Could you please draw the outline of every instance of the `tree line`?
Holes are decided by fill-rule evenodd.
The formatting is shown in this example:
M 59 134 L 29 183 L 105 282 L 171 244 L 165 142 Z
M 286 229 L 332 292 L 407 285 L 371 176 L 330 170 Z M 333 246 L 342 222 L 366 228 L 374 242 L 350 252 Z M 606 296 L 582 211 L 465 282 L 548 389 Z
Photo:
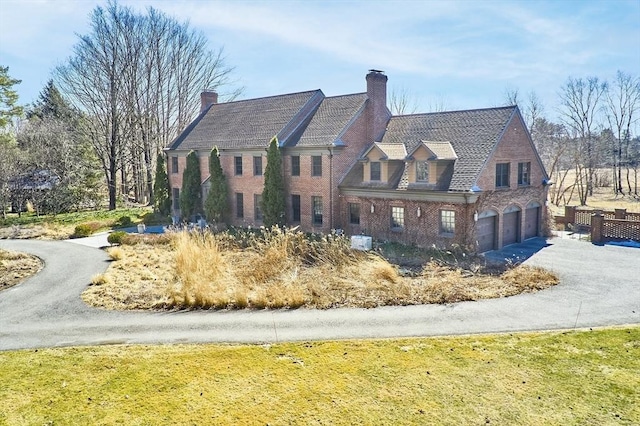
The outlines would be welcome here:
M 85 195 L 96 194 L 107 197 L 109 209 L 115 209 L 118 199 L 154 204 L 153 185 L 157 156 L 193 119 L 199 111 L 199 93 L 205 89 L 219 91 L 225 100 L 234 99 L 242 89 L 231 89 L 233 68 L 226 65 L 222 49 L 210 49 L 208 41 L 202 33 L 151 7 L 141 14 L 110 0 L 105 7 L 98 6 L 91 12 L 87 34 L 79 35 L 70 57 L 53 71 L 53 78 L 44 89 L 37 103 L 27 108 L 26 120 L 14 120 L 25 112 L 16 104 L 17 95 L 12 86 L 21 82 L 10 77 L 5 66 L 0 74 L 2 93 L 11 93 L 13 98 L 2 96 L 2 141 L 0 148 L 1 166 L 10 165 L 0 172 L 0 196 L 4 206 L 11 191 L 15 202 L 17 191 L 9 189 L 9 184 L 33 188 L 23 195 L 33 200 L 46 191 L 38 191 L 33 181 L 39 179 L 62 190 L 61 182 L 69 181 L 68 187 L 76 190 L 86 185 Z M 53 211 L 71 208 L 69 203 L 52 205 Z M 89 171 L 98 171 L 103 184 L 94 185 L 95 178 Z M 91 204 L 92 200 L 77 200 L 74 206 Z M 83 172 L 73 169 L 83 166 Z
M 525 99 L 520 99 L 517 89 L 506 92 L 505 104 L 518 104 L 537 150 L 554 185 L 550 189 L 551 202 L 557 205 L 570 204 L 574 198 L 584 206 L 596 187 L 609 187 L 616 196 L 640 197 L 638 183 L 640 164 L 640 136 L 637 132 L 640 110 L 640 78 L 618 70 L 614 79 L 609 82 L 594 76 L 584 78 L 569 77 L 558 93 L 559 102 L 558 119 L 554 121 L 545 116 L 543 104 L 533 91 Z

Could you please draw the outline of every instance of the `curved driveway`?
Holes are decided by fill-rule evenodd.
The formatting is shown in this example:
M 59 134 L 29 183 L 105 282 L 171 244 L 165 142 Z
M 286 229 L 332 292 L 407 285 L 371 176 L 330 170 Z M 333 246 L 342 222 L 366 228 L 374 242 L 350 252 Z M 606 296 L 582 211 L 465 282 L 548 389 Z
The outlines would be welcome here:
M 640 323 L 640 249 L 610 246 L 596 246 L 585 242 L 563 239 L 549 240 L 536 239 L 528 242 L 526 248 L 535 252 L 525 263 L 547 267 L 557 272 L 562 280 L 559 285 L 544 291 L 505 298 L 452 304 L 362 309 L 251 311 L 201 311 L 135 312 L 105 311 L 86 306 L 79 297 L 94 274 L 102 272 L 108 267 L 108 256 L 101 250 L 62 241 L 0 240 L 0 248 L 33 253 L 45 261 L 45 267 L 40 273 L 21 284 L 0 293 L 0 350 L 45 347 L 131 343 L 237 342 L 256 343 L 301 340 L 421 336 L 559 329 Z

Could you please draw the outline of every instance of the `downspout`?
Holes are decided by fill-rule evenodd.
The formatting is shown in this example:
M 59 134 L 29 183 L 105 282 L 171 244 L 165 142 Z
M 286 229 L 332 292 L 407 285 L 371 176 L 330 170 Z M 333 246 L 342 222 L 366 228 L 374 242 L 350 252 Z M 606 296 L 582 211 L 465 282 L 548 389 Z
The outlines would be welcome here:
M 334 222 L 333 199 L 333 172 L 332 161 L 333 155 L 331 147 L 328 148 L 329 154 L 329 164 L 330 168 L 329 173 L 330 173 L 329 178 L 330 209 L 330 229 L 334 228 Z
M 470 241 L 470 226 L 475 227 L 475 221 L 474 223 L 470 225 L 470 221 L 467 219 L 470 217 L 469 212 L 469 205 L 470 207 L 469 198 L 470 194 L 466 193 L 464 194 L 465 202 L 465 217 L 466 215 L 465 224 L 465 245 L 470 246 L 471 242 Z

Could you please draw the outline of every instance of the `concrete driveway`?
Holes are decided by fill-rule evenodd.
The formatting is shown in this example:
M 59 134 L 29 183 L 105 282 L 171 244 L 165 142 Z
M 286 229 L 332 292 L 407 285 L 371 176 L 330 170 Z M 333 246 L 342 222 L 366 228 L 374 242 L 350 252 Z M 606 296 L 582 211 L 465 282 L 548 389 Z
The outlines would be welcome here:
M 566 239 L 528 241 L 530 254 L 525 263 L 543 266 L 556 271 L 562 280 L 559 285 L 545 291 L 499 299 L 443 305 L 432 305 L 362 309 L 251 311 L 213 311 L 123 312 L 99 310 L 84 305 L 79 297 L 93 275 L 104 271 L 108 265 L 107 255 L 98 249 L 69 242 L 24 240 L 0 240 L 0 247 L 35 254 L 44 260 L 46 266 L 40 273 L 23 283 L 0 293 L 0 350 L 45 347 L 135 343 L 235 342 L 256 343 L 305 340 L 426 336 L 577 328 L 640 323 L 640 249 L 610 246 L 596 246 L 585 242 Z

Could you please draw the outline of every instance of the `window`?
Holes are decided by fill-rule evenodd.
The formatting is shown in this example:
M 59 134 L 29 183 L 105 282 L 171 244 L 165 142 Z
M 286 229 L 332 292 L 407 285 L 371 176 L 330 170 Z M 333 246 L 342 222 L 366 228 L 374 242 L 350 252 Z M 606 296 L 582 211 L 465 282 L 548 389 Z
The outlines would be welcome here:
M 173 188 L 172 191 L 172 204 L 173 210 L 177 211 L 178 210 L 180 209 L 179 200 L 180 190 L 177 188 Z
M 311 157 L 312 161 L 312 176 L 322 176 L 322 157 L 320 156 L 313 156 Z
M 312 196 L 312 215 L 313 213 L 312 221 L 314 225 L 322 225 L 323 219 L 323 206 L 322 197 L 318 196 Z
M 400 230 L 404 228 L 404 207 L 400 207 L 392 206 L 391 209 L 391 228 L 396 230 Z
M 355 225 L 359 225 L 360 223 L 360 204 L 356 203 L 349 203 L 349 223 Z
M 424 182 L 428 182 L 429 180 L 429 170 L 428 163 L 425 161 L 418 161 L 416 164 L 416 181 Z
M 235 171 L 235 175 L 239 176 L 243 174 L 243 169 L 242 156 L 236 156 L 234 157 Z
M 262 171 L 262 157 L 260 156 L 254 156 L 253 159 L 254 176 L 261 176 L 263 172 Z
M 292 156 L 291 159 L 291 175 L 294 176 L 300 176 L 300 156 Z
M 301 216 L 300 208 L 301 206 L 301 200 L 300 195 L 293 195 L 291 196 L 292 208 L 292 221 L 295 222 L 300 222 Z
M 263 217 L 261 205 L 261 194 L 255 194 L 254 197 L 254 215 L 255 221 L 262 221 Z
M 455 211 L 447 210 L 440 210 L 440 232 L 444 234 L 454 234 L 455 230 Z
M 522 162 L 518 164 L 518 186 L 526 186 L 530 185 L 531 166 L 531 162 Z
M 371 162 L 370 165 L 370 180 L 373 181 L 380 181 L 381 179 L 381 163 L 379 162 Z
M 244 207 L 243 194 L 241 193 L 236 193 L 236 217 L 239 218 L 244 218 Z
M 176 155 L 175 157 L 171 157 L 171 171 L 173 174 L 177 174 L 179 171 L 178 161 L 178 157 Z
M 509 175 L 510 163 L 497 163 L 496 166 L 496 177 L 495 184 L 496 188 L 504 188 L 510 186 L 509 181 Z

